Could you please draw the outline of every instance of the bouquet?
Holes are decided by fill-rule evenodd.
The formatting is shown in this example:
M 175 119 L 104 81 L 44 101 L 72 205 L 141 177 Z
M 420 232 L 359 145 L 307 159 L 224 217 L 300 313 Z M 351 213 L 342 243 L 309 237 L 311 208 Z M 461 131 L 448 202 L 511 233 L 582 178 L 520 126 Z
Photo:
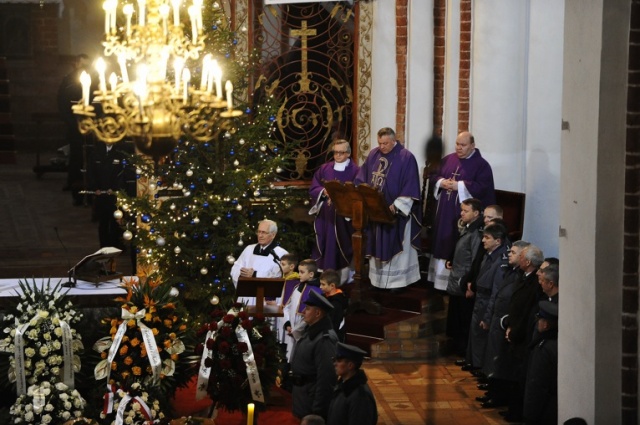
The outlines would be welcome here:
M 193 333 L 187 324 L 186 313 L 180 310 L 177 301 L 177 290 L 152 279 L 143 279 L 139 281 L 131 279 L 124 282 L 127 295 L 116 300 L 122 303 L 120 317 L 107 317 L 101 321 L 108 331 L 109 335 L 97 341 L 92 348 L 100 354 L 100 360 L 94 370 L 95 380 L 104 382 L 101 388 L 107 389 L 105 396 L 106 403 L 101 418 L 108 419 L 108 414 L 117 412 L 116 402 L 126 397 L 143 400 L 153 393 L 154 403 L 149 407 L 154 419 L 164 416 L 158 409 L 173 395 L 178 386 L 185 386 L 196 371 L 197 356 L 186 356 L 187 347 L 193 347 Z M 131 409 L 137 409 L 142 405 L 132 401 Z M 160 402 L 155 397 L 163 397 Z
M 205 341 L 196 348 L 203 356 L 200 378 L 208 374 L 208 379 L 199 379 L 199 385 L 206 384 L 206 391 L 217 406 L 230 411 L 244 409 L 247 403 L 259 401 L 257 395 L 268 394 L 279 373 L 283 358 L 276 337 L 269 324 L 262 315 L 250 316 L 242 308 L 242 304 L 236 304 L 227 312 L 219 308 L 211 312 L 211 322 L 203 326 L 198 332 L 200 336 L 208 335 Z
M 85 405 L 85 401 L 77 391 L 60 382 L 53 384 L 46 382 L 39 383 L 41 384 L 32 385 L 28 388 L 27 393 L 19 396 L 17 400 L 10 408 L 10 414 L 13 419 L 13 423 L 31 423 L 38 424 L 61 423 L 68 420 L 81 417 Z
M 169 423 L 165 418 L 165 414 L 161 411 L 160 402 L 158 399 L 142 389 L 142 385 L 138 383 L 134 383 L 127 390 L 119 389 L 114 393 L 115 398 L 113 406 L 113 410 L 119 418 L 120 423 L 126 424 Z M 99 417 L 103 420 L 108 418 L 108 413 L 102 412 Z
M 73 386 L 73 373 L 79 372 L 81 364 L 79 354 L 84 349 L 80 335 L 72 326 L 80 321 L 82 315 L 75 310 L 71 302 L 65 300 L 60 283 L 52 287 L 48 281 L 41 289 L 34 283 L 20 282 L 21 294 L 18 302 L 4 318 L 6 326 L 3 330 L 4 338 L 0 339 L 0 351 L 11 355 L 7 372 L 8 382 L 18 384 L 18 393 L 25 394 L 27 385 L 35 385 L 46 381 L 52 383 L 65 382 L 67 386 Z M 17 368 L 16 357 L 21 366 Z

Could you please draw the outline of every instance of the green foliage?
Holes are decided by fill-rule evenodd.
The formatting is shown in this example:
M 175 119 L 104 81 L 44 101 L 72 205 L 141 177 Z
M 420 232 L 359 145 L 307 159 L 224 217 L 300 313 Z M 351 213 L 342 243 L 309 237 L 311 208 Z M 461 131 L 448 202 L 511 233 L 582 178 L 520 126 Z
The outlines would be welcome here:
M 185 303 L 196 318 L 204 317 L 212 295 L 219 297 L 222 306 L 229 309 L 234 299 L 234 288 L 229 274 L 233 263 L 245 246 L 255 242 L 255 232 L 259 220 L 269 218 L 278 221 L 289 214 L 293 206 L 307 199 L 307 191 L 278 186 L 279 174 L 284 164 L 293 160 L 291 156 L 294 146 L 282 146 L 274 136 L 279 103 L 273 98 L 263 98 L 260 104 L 252 105 L 250 96 L 249 103 L 234 99 L 236 109 L 243 112 L 238 118 L 217 118 L 206 123 L 215 137 L 204 143 L 182 136 L 172 154 L 155 164 L 149 163 L 148 158 L 136 157 L 132 159 L 137 170 L 140 186 L 146 187 L 146 194 L 134 198 L 119 193 L 118 202 L 128 221 L 127 227 L 135 234 L 132 244 L 139 251 L 138 264 L 150 276 L 179 289 Z M 235 56 L 236 38 L 221 7 L 206 7 L 205 26 L 210 28 L 207 48 L 223 69 L 223 79 L 231 79 L 235 88 L 246 87 L 253 67 L 247 60 Z M 295 250 L 303 256 L 309 253 L 309 229 L 300 229 L 291 220 L 280 227 L 279 239 L 287 250 Z

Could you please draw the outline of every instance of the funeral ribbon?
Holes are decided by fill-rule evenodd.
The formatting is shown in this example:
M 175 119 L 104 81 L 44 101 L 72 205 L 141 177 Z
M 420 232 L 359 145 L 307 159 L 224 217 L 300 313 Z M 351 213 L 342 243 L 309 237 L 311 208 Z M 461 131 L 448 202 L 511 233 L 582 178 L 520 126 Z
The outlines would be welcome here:
M 127 324 L 129 320 L 136 320 L 142 334 L 150 364 L 152 369 L 153 377 L 152 385 L 156 384 L 159 379 L 161 368 L 161 359 L 152 330 L 145 325 L 142 321 L 146 314 L 145 308 L 134 314 L 123 308 L 121 311 L 121 317 L 123 321 L 120 325 L 117 331 L 112 344 L 109 350 L 107 364 L 111 365 L 118 351 L 127 328 Z M 111 411 L 114 398 L 107 394 L 109 406 L 105 406 L 106 410 Z M 111 368 L 109 365 L 109 371 L 107 377 L 107 386 L 109 393 L 113 392 L 109 385 L 109 379 Z
M 217 334 L 217 330 L 208 331 L 205 338 L 203 352 L 201 359 L 196 390 L 196 400 L 200 400 L 206 396 L 211 369 L 210 367 L 205 366 L 206 359 L 211 357 L 211 352 L 207 346 L 207 341 L 213 338 L 214 340 Z M 235 317 L 240 311 L 232 307 L 227 314 L 231 314 Z M 217 324 L 217 329 L 219 329 L 224 325 L 224 321 L 220 320 Z
M 243 355 L 243 359 L 245 362 L 248 381 L 250 386 L 253 400 L 264 403 L 264 394 L 263 394 L 260 380 L 257 366 L 248 334 L 246 330 L 239 324 L 236 329 L 236 335 L 239 342 L 243 342 L 247 345 L 248 349 Z
M 18 395 L 22 395 L 26 394 L 26 374 L 24 366 L 25 362 L 24 345 L 24 341 L 23 337 L 29 328 L 32 321 L 38 323 L 40 317 L 37 312 L 34 317 L 26 323 L 20 325 L 16 319 L 16 332 L 14 338 L 14 345 L 15 367 L 17 379 L 16 379 Z M 73 356 L 72 339 L 72 335 L 70 327 L 65 321 L 60 320 L 59 322 L 62 333 L 63 361 L 64 361 L 63 374 L 63 381 L 69 388 L 74 388 Z
M 124 425 L 124 413 L 129 402 L 137 403 L 140 407 L 140 411 L 149 423 L 152 423 L 152 419 L 151 410 L 145 402 L 139 396 L 132 397 L 128 394 L 126 394 L 121 401 L 118 408 L 115 423 L 115 425 Z

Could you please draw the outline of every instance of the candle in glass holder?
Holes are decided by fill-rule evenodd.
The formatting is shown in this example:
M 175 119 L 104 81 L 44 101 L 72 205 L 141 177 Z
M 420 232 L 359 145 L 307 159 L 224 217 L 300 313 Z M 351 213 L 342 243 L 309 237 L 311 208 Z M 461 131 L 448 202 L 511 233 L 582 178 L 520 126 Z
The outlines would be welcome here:
M 255 407 L 254 403 L 249 403 L 247 407 L 247 425 L 253 425 L 254 411 Z

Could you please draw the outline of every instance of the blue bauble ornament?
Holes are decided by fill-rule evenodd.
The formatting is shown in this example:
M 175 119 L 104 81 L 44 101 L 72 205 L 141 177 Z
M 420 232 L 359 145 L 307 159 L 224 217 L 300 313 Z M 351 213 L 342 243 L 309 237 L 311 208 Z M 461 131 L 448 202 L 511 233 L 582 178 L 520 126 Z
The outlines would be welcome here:
M 246 108 L 245 111 L 246 114 L 250 114 L 252 112 L 251 108 Z
M 249 148 L 249 152 L 252 153 L 255 151 L 254 148 Z
M 180 282 L 176 285 L 181 289 L 183 289 L 185 286 L 186 285 L 182 282 Z
M 149 223 L 151 220 L 150 216 L 146 214 L 144 214 L 141 219 L 142 219 L 142 222 L 147 223 Z
M 233 216 L 232 215 L 230 212 L 226 214 L 226 218 L 229 219 Z
M 192 183 L 192 184 L 189 185 L 190 189 L 193 190 L 196 188 L 196 185 Z
M 217 258 L 215 254 L 211 254 L 210 257 L 211 260 L 215 260 Z
M 149 233 L 153 234 L 154 232 L 155 234 L 155 227 L 154 229 L 153 227 L 149 229 Z
M 208 208 L 209 207 L 209 203 L 208 202 L 204 202 L 203 205 L 204 208 Z

